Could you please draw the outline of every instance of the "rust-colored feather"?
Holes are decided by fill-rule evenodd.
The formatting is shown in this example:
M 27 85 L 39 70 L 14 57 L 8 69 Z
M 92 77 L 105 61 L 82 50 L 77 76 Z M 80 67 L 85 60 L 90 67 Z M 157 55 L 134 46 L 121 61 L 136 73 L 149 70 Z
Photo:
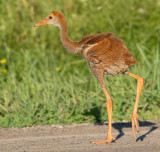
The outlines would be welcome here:
M 136 61 L 133 57 L 133 56 L 128 50 L 125 46 L 122 41 L 116 38 L 110 33 L 106 33 L 104 34 L 100 34 L 94 35 L 87 41 L 84 44 L 81 51 L 82 55 L 94 71 L 101 69 L 105 75 L 114 75 L 126 72 L 128 68 L 129 68 L 136 63 Z

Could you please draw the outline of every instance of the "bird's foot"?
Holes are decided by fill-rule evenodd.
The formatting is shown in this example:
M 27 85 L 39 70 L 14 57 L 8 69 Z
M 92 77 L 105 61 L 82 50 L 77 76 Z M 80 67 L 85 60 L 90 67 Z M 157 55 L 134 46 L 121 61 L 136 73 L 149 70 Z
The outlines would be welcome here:
M 115 137 L 111 136 L 112 137 L 108 137 L 104 140 L 98 141 L 94 141 L 90 143 L 96 144 L 98 144 L 111 143 L 114 139 L 115 141 Z
M 132 130 L 134 138 L 136 138 L 135 132 L 135 127 L 136 129 L 136 131 L 139 132 L 140 132 L 139 127 L 139 123 L 138 122 L 139 118 L 137 113 L 133 113 L 131 116 L 132 122 Z

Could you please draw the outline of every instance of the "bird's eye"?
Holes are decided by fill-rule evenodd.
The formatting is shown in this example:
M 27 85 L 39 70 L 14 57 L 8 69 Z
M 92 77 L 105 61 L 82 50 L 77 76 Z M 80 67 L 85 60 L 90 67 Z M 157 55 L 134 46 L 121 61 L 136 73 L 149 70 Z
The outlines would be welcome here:
M 49 19 L 52 19 L 52 16 L 49 16 Z

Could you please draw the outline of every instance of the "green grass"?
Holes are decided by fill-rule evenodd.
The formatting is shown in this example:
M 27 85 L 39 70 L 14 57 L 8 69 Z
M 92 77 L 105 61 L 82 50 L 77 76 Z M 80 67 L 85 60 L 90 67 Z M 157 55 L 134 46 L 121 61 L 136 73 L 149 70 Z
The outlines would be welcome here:
M 80 40 L 84 35 L 96 33 L 113 32 L 115 36 L 123 40 L 127 47 L 134 55 L 138 62 L 130 71 L 143 77 L 145 81 L 143 90 L 141 96 L 138 112 L 141 120 L 160 119 L 160 51 L 159 47 L 160 43 L 160 0 L 144 0 L 146 1 L 132 0 L 128 1 L 124 0 L 97 0 L 93 1 L 89 0 L 66 0 L 60 1 L 52 0 L 40 1 L 36 0 L 32 1 L 22 0 L 9 1 L 1 0 L 0 3 L 0 59 L 7 59 L 7 64 L 0 64 L 0 127 L 19 127 L 52 124 L 91 123 L 107 121 L 106 102 L 105 96 L 100 86 L 88 66 L 80 56 L 69 54 L 63 47 L 60 41 L 59 32 L 58 28 L 51 26 L 45 26 L 33 29 L 33 25 L 44 18 L 53 10 L 59 10 L 63 12 L 68 22 L 69 35 L 72 40 Z M 114 103 L 113 112 L 113 120 L 129 120 L 133 109 L 136 93 L 136 80 L 124 75 L 119 75 L 115 76 L 106 76 L 106 86 L 110 93 Z M 62 67 L 62 69 L 58 72 L 56 67 Z M 3 69 L 7 69 L 8 73 L 3 73 Z

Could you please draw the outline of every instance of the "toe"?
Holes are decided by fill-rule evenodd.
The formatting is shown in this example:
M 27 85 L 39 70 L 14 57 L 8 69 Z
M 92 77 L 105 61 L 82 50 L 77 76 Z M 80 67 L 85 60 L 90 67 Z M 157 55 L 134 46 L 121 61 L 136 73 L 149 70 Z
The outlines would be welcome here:
M 113 141 L 111 140 L 100 140 L 102 141 L 98 141 L 90 142 L 94 144 L 99 144 L 110 143 Z
M 108 136 L 107 139 L 99 141 L 94 141 L 90 143 L 96 144 L 99 144 L 110 143 L 117 138 L 114 137 L 112 136 L 109 138 Z
M 116 138 L 112 136 L 112 140 L 115 140 Z
M 137 114 L 132 114 L 131 119 L 132 117 L 132 130 L 134 138 L 136 138 L 135 131 L 135 127 L 136 129 L 136 131 L 139 132 L 139 128 L 138 119 L 138 114 L 136 113 Z

